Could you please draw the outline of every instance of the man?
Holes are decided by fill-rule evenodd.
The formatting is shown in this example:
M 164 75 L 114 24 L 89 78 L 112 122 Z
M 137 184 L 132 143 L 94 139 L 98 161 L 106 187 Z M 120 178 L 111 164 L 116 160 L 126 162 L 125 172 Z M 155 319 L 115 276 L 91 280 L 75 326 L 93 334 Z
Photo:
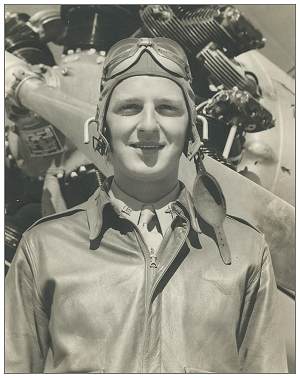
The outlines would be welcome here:
M 47 372 L 51 373 L 92 372 L 116 373 L 157 372 L 219 372 L 286 372 L 285 352 L 278 330 L 280 326 L 276 314 L 276 286 L 269 252 L 262 234 L 246 223 L 228 216 L 218 225 L 210 220 L 212 211 L 205 203 L 207 196 L 196 200 L 204 203 L 194 206 L 192 197 L 178 180 L 178 166 L 181 153 L 196 157 L 199 144 L 195 122 L 195 107 L 189 68 L 184 52 L 175 42 L 162 38 L 124 39 L 111 48 L 104 65 L 100 99 L 95 120 L 98 124 L 99 139 L 95 141 L 95 149 L 109 158 L 115 173 L 87 202 L 62 214 L 44 218 L 25 233 L 7 277 L 6 290 L 6 372 Z M 199 178 L 198 189 L 204 193 Z

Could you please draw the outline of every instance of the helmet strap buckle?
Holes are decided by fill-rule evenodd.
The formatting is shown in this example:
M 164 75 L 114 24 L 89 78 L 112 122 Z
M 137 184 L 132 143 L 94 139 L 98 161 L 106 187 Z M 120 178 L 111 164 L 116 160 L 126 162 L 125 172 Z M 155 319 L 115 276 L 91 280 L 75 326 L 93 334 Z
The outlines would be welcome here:
M 186 155 L 187 155 L 187 158 L 191 161 L 195 156 L 199 150 L 203 143 L 202 142 L 199 134 L 195 124 L 193 124 L 191 128 L 192 137 L 189 142 Z
M 97 131 L 99 132 L 99 136 L 97 137 L 93 136 L 93 147 L 95 151 L 99 152 L 101 156 L 107 156 L 109 149 L 110 148 L 109 143 L 105 137 L 102 133 L 103 132 Z

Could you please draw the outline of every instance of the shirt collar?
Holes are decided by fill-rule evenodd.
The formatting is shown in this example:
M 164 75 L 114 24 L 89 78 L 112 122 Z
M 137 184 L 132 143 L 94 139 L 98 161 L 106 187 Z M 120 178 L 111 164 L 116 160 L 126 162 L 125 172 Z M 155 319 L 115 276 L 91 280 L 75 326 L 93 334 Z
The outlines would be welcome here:
M 144 203 L 130 196 L 123 191 L 121 189 L 116 183 L 113 179 L 110 189 L 109 194 L 116 208 L 116 209 L 120 216 L 124 215 L 123 216 L 129 219 L 137 225 L 138 225 L 141 210 L 145 205 L 149 205 L 148 203 Z M 180 186 L 178 181 L 176 186 L 168 193 L 156 202 L 151 204 L 155 210 L 156 214 L 158 218 L 163 235 L 164 235 L 168 227 L 172 220 L 172 214 L 170 210 L 170 203 L 173 203 L 177 199 L 180 192 Z

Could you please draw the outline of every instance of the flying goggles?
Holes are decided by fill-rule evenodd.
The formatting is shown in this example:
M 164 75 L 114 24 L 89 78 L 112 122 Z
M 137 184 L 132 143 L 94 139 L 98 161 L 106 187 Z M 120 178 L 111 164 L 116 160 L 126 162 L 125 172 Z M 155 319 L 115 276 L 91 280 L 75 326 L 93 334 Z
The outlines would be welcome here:
M 192 79 L 188 61 L 184 51 L 178 43 L 169 39 L 161 37 L 155 38 L 129 38 L 119 41 L 109 50 L 104 63 L 102 81 L 107 81 L 126 71 L 136 63 L 145 50 L 149 53 L 156 62 L 166 70 L 175 75 L 183 78 L 191 83 Z

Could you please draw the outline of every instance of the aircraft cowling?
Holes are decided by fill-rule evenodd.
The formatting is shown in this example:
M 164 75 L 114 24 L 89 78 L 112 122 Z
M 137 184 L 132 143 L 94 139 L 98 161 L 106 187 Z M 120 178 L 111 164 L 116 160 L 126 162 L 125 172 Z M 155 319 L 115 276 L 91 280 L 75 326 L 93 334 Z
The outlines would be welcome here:
M 243 174 L 246 170 L 255 174 L 260 178 L 260 185 L 278 196 L 294 206 L 295 204 L 295 113 L 294 109 L 295 105 L 295 81 L 287 74 L 257 51 L 250 51 L 239 56 L 237 60 L 245 66 L 250 71 L 254 72 L 258 79 L 262 92 L 262 96 L 260 101 L 272 114 L 275 119 L 275 127 L 267 130 L 256 133 L 247 133 L 242 160 L 238 166 L 238 171 Z

